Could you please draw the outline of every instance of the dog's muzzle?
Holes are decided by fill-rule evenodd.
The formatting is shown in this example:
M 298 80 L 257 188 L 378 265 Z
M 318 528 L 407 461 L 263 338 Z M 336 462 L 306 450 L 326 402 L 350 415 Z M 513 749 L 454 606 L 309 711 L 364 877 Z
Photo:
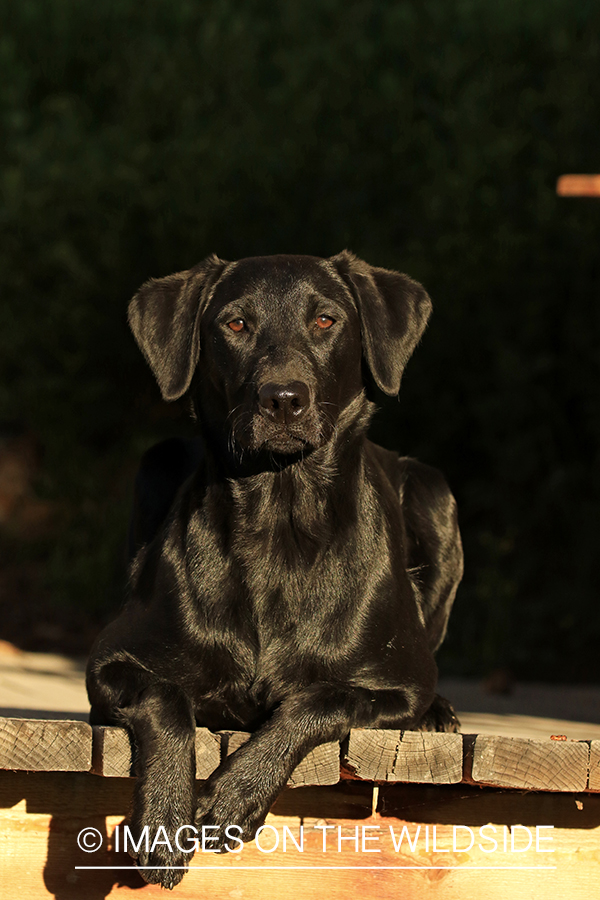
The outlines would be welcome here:
M 267 383 L 260 388 L 258 397 L 260 413 L 268 419 L 279 425 L 289 425 L 300 421 L 310 406 L 310 392 L 308 386 L 304 383 L 297 380 L 286 385 Z
M 313 393 L 306 382 L 298 380 L 283 382 L 269 381 L 258 385 L 258 394 L 254 396 L 254 413 L 252 417 L 252 435 L 251 444 L 256 449 L 265 449 L 275 453 L 291 454 L 301 452 L 320 445 L 323 438 L 322 425 Z

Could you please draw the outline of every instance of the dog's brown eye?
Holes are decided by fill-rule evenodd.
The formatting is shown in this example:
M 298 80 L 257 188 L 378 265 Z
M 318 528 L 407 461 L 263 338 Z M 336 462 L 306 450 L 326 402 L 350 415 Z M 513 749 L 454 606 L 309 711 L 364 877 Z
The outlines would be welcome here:
M 329 316 L 325 315 L 321 315 L 317 317 L 317 325 L 322 329 L 328 329 L 333 325 L 335 320 Z
M 228 323 L 229 328 L 236 333 L 243 331 L 245 327 L 245 322 L 242 318 L 238 318 Z

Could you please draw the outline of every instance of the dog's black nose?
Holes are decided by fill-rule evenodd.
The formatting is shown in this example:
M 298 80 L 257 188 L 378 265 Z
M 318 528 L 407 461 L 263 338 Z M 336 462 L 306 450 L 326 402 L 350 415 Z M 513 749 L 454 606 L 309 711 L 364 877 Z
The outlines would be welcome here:
M 309 387 L 303 382 L 295 381 L 285 385 L 266 383 L 259 389 L 259 403 L 262 411 L 279 424 L 288 424 L 299 419 L 308 407 L 310 400 Z

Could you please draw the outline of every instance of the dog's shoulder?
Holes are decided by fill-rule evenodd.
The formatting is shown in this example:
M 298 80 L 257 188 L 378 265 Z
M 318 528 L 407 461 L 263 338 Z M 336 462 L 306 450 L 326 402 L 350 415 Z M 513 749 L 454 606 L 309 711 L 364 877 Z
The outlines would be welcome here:
M 383 473 L 393 488 L 400 492 L 403 481 L 403 475 L 401 467 L 399 464 L 401 458 L 397 452 L 388 450 L 376 444 L 369 440 L 365 440 L 365 455 L 367 462 L 371 467 Z
M 419 503 L 428 502 L 435 505 L 440 504 L 445 506 L 449 500 L 454 501 L 447 482 L 441 471 L 434 467 L 409 456 L 401 456 L 396 452 L 388 450 L 368 440 L 364 443 L 366 447 L 366 458 L 370 461 L 372 466 L 383 472 L 387 480 L 397 493 L 401 500 L 415 497 Z

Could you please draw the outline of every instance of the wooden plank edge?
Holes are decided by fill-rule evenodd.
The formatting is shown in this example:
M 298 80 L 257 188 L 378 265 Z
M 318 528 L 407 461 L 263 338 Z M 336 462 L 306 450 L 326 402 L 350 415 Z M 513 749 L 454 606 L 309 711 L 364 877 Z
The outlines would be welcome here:
M 600 792 L 600 740 L 593 740 L 588 742 L 590 747 L 589 766 L 587 791 L 592 792 Z
M 93 726 L 91 774 L 107 777 L 134 777 L 134 755 L 129 734 L 125 728 L 112 726 Z M 197 728 L 195 736 L 196 766 L 196 779 L 205 780 L 218 766 L 222 760 L 220 735 L 214 734 L 205 728 Z
M 469 783 L 515 789 L 565 793 L 574 792 L 584 792 L 588 789 L 590 766 L 590 741 L 544 741 L 481 734 L 473 736 L 475 741 L 467 742 L 467 749 L 470 757 L 467 765 Z
M 111 766 L 104 757 L 107 729 L 76 720 L 13 719 L 0 717 L 0 769 L 37 772 L 65 771 L 89 772 L 107 777 L 129 777 L 131 773 L 118 764 Z M 338 744 L 323 745 L 312 753 L 323 753 L 322 748 L 327 748 L 325 759 L 311 759 L 310 755 L 298 768 L 290 781 L 290 786 L 318 786 L 353 780 L 376 784 L 411 783 L 411 779 L 393 778 L 376 779 L 361 777 L 348 759 L 348 739 L 340 748 Z M 553 792 L 568 791 L 600 793 L 600 741 L 582 741 L 569 743 L 587 745 L 588 760 L 585 785 L 581 781 L 565 787 L 542 785 L 526 787 L 521 783 L 500 784 L 498 780 L 487 780 L 479 773 L 473 778 L 473 761 L 475 746 L 478 737 L 486 738 L 494 736 L 465 734 L 459 736 L 462 741 L 463 764 L 461 780 L 452 782 L 480 786 Z M 248 739 L 249 734 L 241 732 L 224 732 L 214 735 L 205 729 L 199 729 L 219 744 L 219 753 L 209 762 L 207 756 L 205 769 L 196 774 L 200 778 L 206 778 L 223 759 Z M 61 753 L 48 766 L 43 747 L 64 744 L 64 737 L 77 732 L 79 738 L 77 754 Z M 24 745 L 23 738 L 29 740 L 32 734 L 38 738 L 34 754 Z M 119 740 L 126 742 L 129 756 L 131 752 L 126 729 L 111 729 L 120 733 Z M 2 733 L 8 730 L 13 732 L 7 743 L 1 744 Z M 302 766 L 308 759 L 311 776 L 302 775 Z M 525 739 L 504 738 L 505 742 Z
M 8 769 L 16 771 L 61 771 L 86 772 L 90 770 L 92 763 L 92 729 L 88 723 L 78 720 L 50 720 L 0 717 L 0 769 Z
M 566 174 L 559 177 L 557 183 L 556 190 L 557 196 L 577 196 L 600 197 L 600 175 Z
M 456 784 L 461 782 L 463 774 L 463 736 L 455 733 L 408 731 L 389 729 L 353 729 L 343 747 L 343 764 L 345 769 L 359 779 L 381 783 L 391 783 Z
M 105 777 L 133 777 L 133 754 L 127 729 L 111 726 L 93 726 L 92 773 Z M 228 731 L 213 733 L 205 728 L 196 728 L 196 779 L 206 780 L 225 758 L 244 744 L 250 737 L 249 733 Z M 330 742 L 316 747 L 295 769 L 288 784 L 293 787 L 306 786 L 324 786 L 338 783 L 340 770 L 340 751 L 338 742 Z

